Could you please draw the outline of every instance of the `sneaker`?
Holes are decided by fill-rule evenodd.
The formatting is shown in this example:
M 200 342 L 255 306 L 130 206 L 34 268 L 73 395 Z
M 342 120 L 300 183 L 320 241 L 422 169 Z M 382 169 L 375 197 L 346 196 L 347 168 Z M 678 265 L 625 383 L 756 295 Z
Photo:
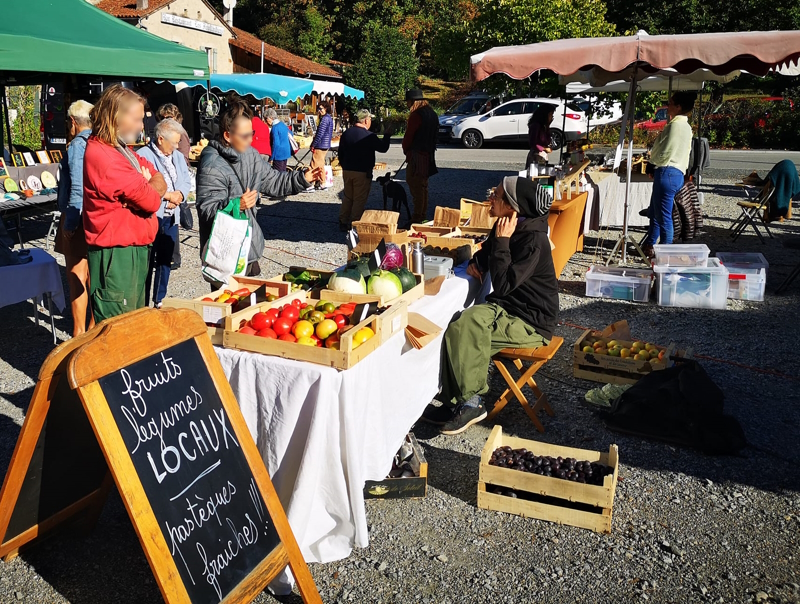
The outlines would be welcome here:
M 463 432 L 472 425 L 481 421 L 487 417 L 487 412 L 482 403 L 477 406 L 466 405 L 462 403 L 457 406 L 451 420 L 442 426 L 440 433 L 446 435 L 455 435 Z
M 428 404 L 420 419 L 425 422 L 434 425 L 443 426 L 448 422 L 453 419 L 454 411 L 454 407 L 444 404 L 437 407 L 432 404 Z

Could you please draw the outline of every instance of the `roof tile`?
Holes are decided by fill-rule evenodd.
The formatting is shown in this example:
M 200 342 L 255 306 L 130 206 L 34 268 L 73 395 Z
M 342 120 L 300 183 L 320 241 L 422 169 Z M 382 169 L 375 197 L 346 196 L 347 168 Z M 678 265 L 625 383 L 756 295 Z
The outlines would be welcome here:
M 328 66 L 320 64 L 264 42 L 264 54 L 265 60 L 303 76 L 309 76 L 314 75 L 335 78 L 342 78 L 340 73 Z M 262 41 L 256 36 L 237 27 L 232 27 L 237 37 L 230 40 L 230 44 L 260 57 Z

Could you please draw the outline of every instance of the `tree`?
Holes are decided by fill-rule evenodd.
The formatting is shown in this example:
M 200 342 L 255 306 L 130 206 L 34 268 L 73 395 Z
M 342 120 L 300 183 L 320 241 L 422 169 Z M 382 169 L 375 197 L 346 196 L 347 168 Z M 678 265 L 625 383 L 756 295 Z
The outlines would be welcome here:
M 297 53 L 314 61 L 325 64 L 331 58 L 330 53 L 332 42 L 329 32 L 329 22 L 315 6 L 310 6 L 304 10 L 302 22 L 296 33 L 296 42 L 295 46 Z
M 469 3 L 461 6 L 463 18 L 442 31 L 437 37 L 434 49 L 434 56 L 438 64 L 443 67 L 451 78 L 463 78 L 468 74 L 469 56 L 496 46 L 526 44 L 566 38 L 610 36 L 614 34 L 616 28 L 605 20 L 606 7 L 603 0 L 465 0 Z
M 775 0 L 768 3 L 763 0 L 739 0 L 735 2 L 707 2 L 699 0 L 677 0 L 659 5 L 658 10 L 654 10 L 652 2 L 648 0 L 608 0 L 608 19 L 615 24 L 620 32 L 634 33 L 638 30 L 644 30 L 651 34 L 665 34 L 746 31 L 754 29 L 762 31 L 800 29 L 800 4 L 795 0 Z
M 407 88 L 413 87 L 417 76 L 418 62 L 411 43 L 396 28 L 371 23 L 364 33 L 361 55 L 347 74 L 348 85 L 364 90 L 366 97 L 373 106 L 380 107 L 389 107 L 397 104 Z

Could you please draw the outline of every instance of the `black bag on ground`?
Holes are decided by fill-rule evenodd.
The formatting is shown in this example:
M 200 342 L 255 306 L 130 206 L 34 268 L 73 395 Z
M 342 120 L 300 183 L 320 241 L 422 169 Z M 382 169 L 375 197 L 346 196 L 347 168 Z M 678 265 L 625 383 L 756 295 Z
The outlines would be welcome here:
M 674 444 L 696 448 L 708 454 L 734 454 L 746 446 L 746 438 L 740 425 L 735 418 L 723 413 L 724 396 L 722 392 L 697 362 L 689 361 L 664 370 L 654 371 L 643 377 L 615 401 L 604 419 L 608 428 L 615 431 L 666 441 Z

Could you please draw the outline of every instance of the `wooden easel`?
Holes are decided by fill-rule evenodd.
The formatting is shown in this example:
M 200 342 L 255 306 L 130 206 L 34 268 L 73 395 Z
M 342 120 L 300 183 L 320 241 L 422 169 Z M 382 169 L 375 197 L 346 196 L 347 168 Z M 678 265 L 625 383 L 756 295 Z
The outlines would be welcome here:
M 55 513 L 4 539 L 0 553 L 7 556 L 42 533 L 84 510 L 91 521 L 95 521 L 114 479 L 165 601 L 169 604 L 215 601 L 229 604 L 250 602 L 289 565 L 304 603 L 322 603 L 282 507 L 208 337 L 205 324 L 197 314 L 183 309 L 152 310 L 144 309 L 104 322 L 86 335 L 67 342 L 54 351 L 42 367 L 32 403 L 0 495 L 0 529 L 7 534 L 11 518 L 19 512 L 26 486 L 36 478 L 34 465 L 43 438 L 51 436 L 44 425 L 49 412 L 64 403 L 66 380 L 83 403 L 84 419 L 94 432 L 91 451 L 100 451 L 105 464 L 96 488 L 60 507 Z M 236 551 L 218 573 L 206 564 L 202 574 L 196 571 L 190 584 L 184 580 L 190 569 L 178 566 L 174 538 L 171 549 L 156 510 L 180 506 L 183 493 L 197 494 L 210 472 L 202 472 L 183 491 L 168 499 L 174 490 L 153 488 L 167 473 L 151 475 L 142 472 L 142 452 L 134 458 L 130 434 L 139 435 L 127 422 L 120 423 L 119 393 L 109 386 L 121 375 L 136 374 L 133 369 L 179 352 L 186 358 L 189 350 L 197 362 L 186 367 L 184 381 L 201 389 L 208 418 L 221 417 L 217 445 L 222 451 L 221 438 L 230 439 L 230 449 L 239 464 L 227 464 L 217 475 L 228 481 L 244 477 L 250 489 L 239 488 L 239 497 L 223 514 L 235 519 L 239 507 L 249 511 L 248 520 L 259 519 L 258 529 L 248 533 L 244 523 L 235 529 L 227 517 L 231 532 L 218 540 L 214 522 L 193 527 L 194 537 L 223 543 L 225 553 Z M 154 387 L 147 397 L 154 414 L 161 409 L 171 409 L 173 392 L 166 388 L 167 396 L 160 396 Z M 224 572 L 228 572 L 225 591 L 218 590 L 209 598 L 208 586 L 212 573 L 222 583 Z M 166 436 L 175 437 L 175 433 L 164 430 L 161 435 L 162 462 Z

